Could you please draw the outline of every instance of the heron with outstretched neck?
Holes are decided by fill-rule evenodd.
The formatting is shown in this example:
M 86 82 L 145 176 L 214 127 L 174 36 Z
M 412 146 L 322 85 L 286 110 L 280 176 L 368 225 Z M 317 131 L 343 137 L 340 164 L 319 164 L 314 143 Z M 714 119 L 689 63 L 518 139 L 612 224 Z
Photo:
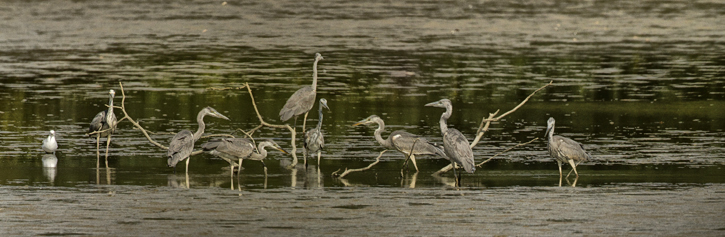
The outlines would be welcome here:
M 562 171 L 562 163 L 567 163 L 571 165 L 573 171 L 578 179 L 579 175 L 575 167 L 582 162 L 591 159 L 591 155 L 587 153 L 582 144 L 573 140 L 572 139 L 557 135 L 553 135 L 555 126 L 555 119 L 551 116 L 547 122 L 547 128 L 545 135 L 547 136 L 548 142 L 547 148 L 551 157 L 555 158 L 558 164 L 560 176 L 559 185 L 560 187 L 563 174 Z M 571 172 L 571 170 L 566 177 L 567 179 Z
M 401 130 L 396 130 L 389 135 L 387 139 L 383 139 L 381 135 L 385 128 L 385 123 L 378 115 L 373 115 L 352 125 L 357 126 L 363 124 L 377 124 L 378 126 L 374 133 L 375 138 L 380 145 L 387 149 L 396 150 L 407 156 L 409 156 L 417 172 L 418 168 L 415 159 L 416 155 L 437 155 L 442 157 L 448 159 L 442 150 L 429 142 L 426 139 L 414 134 Z
M 284 106 L 279 113 L 280 118 L 283 122 L 288 120 L 293 117 L 295 121 L 293 126 L 296 132 L 296 120 L 298 116 L 304 114 L 303 125 L 303 132 L 306 124 L 306 120 L 308 113 L 312 108 L 316 97 L 317 81 L 317 65 L 320 60 L 324 59 L 320 53 L 315 53 L 315 60 L 313 64 L 313 81 L 311 86 L 306 86 L 297 90 L 287 101 Z
M 188 168 L 190 157 L 194 147 L 194 143 L 201 137 L 205 129 L 205 125 L 203 118 L 207 115 L 227 120 L 230 119 L 221 114 L 211 107 L 206 107 L 198 113 L 197 118 L 198 128 L 195 134 L 188 130 L 183 130 L 175 135 L 172 139 L 169 146 L 167 154 L 167 163 L 169 167 L 173 167 L 175 173 L 177 163 L 186 159 L 186 171 L 188 174 Z
M 110 89 L 109 94 L 108 110 L 100 112 L 95 116 L 90 124 L 89 129 L 89 133 L 100 131 L 104 132 L 96 134 L 97 154 L 97 167 L 98 169 L 100 156 L 99 151 L 99 145 L 100 137 L 107 137 L 105 158 L 106 168 L 108 168 L 108 152 L 111 140 L 111 136 L 115 131 L 117 123 L 117 119 L 113 111 L 113 100 L 115 96 L 115 91 Z
M 450 100 L 446 99 L 441 99 L 441 100 L 424 105 L 427 106 L 440 108 L 444 108 L 447 110 L 441 116 L 439 121 L 442 137 L 443 135 L 444 151 L 449 158 L 453 166 L 454 176 L 456 177 L 457 183 L 460 183 L 459 178 L 456 174 L 456 163 L 462 166 L 466 172 L 471 173 L 475 171 L 473 152 L 466 137 L 459 131 L 453 128 L 448 128 L 447 121 L 452 116 L 452 105 Z
M 306 151 L 305 154 L 305 159 L 304 163 L 307 168 L 307 154 L 313 153 L 311 154 L 317 153 L 318 167 L 320 166 L 320 161 L 321 151 L 324 146 L 324 137 L 322 131 L 323 112 L 323 108 L 330 110 L 327 104 L 327 100 L 325 98 L 321 98 L 319 102 L 318 110 L 319 118 L 316 128 L 311 129 L 306 132 L 304 147 Z
M 57 151 L 58 145 L 55 136 L 55 131 L 51 129 L 50 134 L 47 138 L 42 141 L 42 148 L 46 153 L 51 154 L 55 154 L 56 149 Z
M 254 146 L 250 139 L 243 138 L 223 138 L 219 139 L 213 139 L 206 143 L 202 144 L 202 149 L 210 154 L 220 157 L 230 164 L 231 175 L 233 175 L 234 166 L 239 166 L 238 176 L 242 168 L 242 162 L 244 159 L 255 160 L 262 162 L 266 175 L 266 166 L 263 160 L 267 157 L 266 147 L 270 147 L 280 151 L 287 155 L 288 153 L 272 140 L 266 140 L 259 143 L 257 147 L 258 153 L 254 152 Z

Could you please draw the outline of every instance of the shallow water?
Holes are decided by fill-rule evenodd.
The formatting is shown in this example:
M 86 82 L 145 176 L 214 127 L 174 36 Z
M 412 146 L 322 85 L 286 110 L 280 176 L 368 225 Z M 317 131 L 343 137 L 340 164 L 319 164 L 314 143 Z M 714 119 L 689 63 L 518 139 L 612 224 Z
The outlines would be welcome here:
M 32 192 L 77 192 L 97 184 L 147 187 L 165 193 L 164 186 L 258 192 L 263 189 L 285 192 L 306 188 L 324 191 L 348 186 L 363 187 L 360 195 L 412 187 L 434 192 L 453 183 L 450 173 L 432 177 L 447 161 L 430 157 L 418 157 L 419 173 L 400 171 L 404 156 L 389 151 L 373 169 L 336 180 L 330 176 L 335 170 L 368 166 L 382 150 L 372 137 L 374 128 L 349 126 L 374 113 L 384 118 L 388 132 L 401 129 L 424 136 L 435 142 L 441 142 L 438 125 L 441 109 L 422 106 L 445 97 L 453 101 L 454 111 L 449 123 L 472 140 L 482 117 L 497 110 L 508 111 L 536 89 L 553 80 L 554 84 L 537 94 L 522 108 L 493 125 L 474 150 L 477 163 L 518 143 L 543 137 L 548 117 L 557 118 L 556 133 L 583 143 L 594 159 L 579 166 L 578 188 L 595 190 L 621 187 L 681 187 L 679 193 L 703 187 L 722 189 L 725 146 L 725 59 L 725 27 L 720 22 L 725 3 L 714 1 L 678 1 L 588 2 L 542 1 L 392 2 L 270 1 L 263 3 L 200 1 L 172 2 L 4 1 L 0 7 L 0 139 L 0 185 L 31 187 Z M 204 106 L 213 106 L 232 121 L 207 118 L 207 134 L 231 133 L 238 128 L 247 130 L 258 125 L 247 90 L 208 90 L 213 87 L 237 87 L 249 82 L 261 114 L 269 122 L 279 124 L 277 114 L 291 93 L 311 83 L 312 63 L 316 51 L 326 58 L 319 63 L 318 98 L 327 98 L 331 110 L 326 112 L 323 127 L 327 142 L 319 170 L 315 160 L 308 168 L 285 169 L 292 159 L 272 150 L 266 162 L 269 169 L 265 179 L 260 162 L 248 161 L 240 179 L 230 179 L 227 163 L 206 153 L 192 158 L 188 176 L 166 167 L 165 151 L 153 146 L 129 122 L 121 122 L 110 147 L 109 169 L 95 170 L 95 142 L 84 136 L 91 118 L 105 107 L 109 88 L 121 95 L 118 81 L 124 84 L 127 112 L 149 130 L 157 133 L 150 136 L 164 145 L 181 129 L 196 129 L 195 116 Z M 475 190 L 517 190 L 539 196 L 539 189 L 558 186 L 557 165 L 545 152 L 546 143 L 541 140 L 501 155 L 463 179 L 463 186 Z M 40 142 L 52 128 L 59 138 L 58 169 L 42 169 Z M 284 149 L 291 150 L 289 131 L 264 128 L 254 137 L 275 139 Z M 716 207 L 722 207 L 722 192 L 714 192 Z M 316 125 L 317 114 L 311 112 L 307 125 Z M 153 197 L 140 193 L 132 194 L 143 199 Z

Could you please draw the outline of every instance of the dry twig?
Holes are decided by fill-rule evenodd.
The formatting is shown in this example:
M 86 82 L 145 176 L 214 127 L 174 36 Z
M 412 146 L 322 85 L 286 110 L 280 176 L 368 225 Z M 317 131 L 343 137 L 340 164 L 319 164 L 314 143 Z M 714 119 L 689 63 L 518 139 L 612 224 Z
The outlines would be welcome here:
M 355 169 L 349 169 L 345 168 L 345 171 L 341 174 L 338 175 L 338 170 L 332 173 L 332 176 L 336 178 L 342 178 L 349 174 L 349 173 L 363 171 L 370 169 L 370 168 L 378 163 L 379 163 L 381 157 L 384 153 L 388 151 L 389 150 L 382 150 L 379 155 L 374 162 L 367 166 L 367 167 Z

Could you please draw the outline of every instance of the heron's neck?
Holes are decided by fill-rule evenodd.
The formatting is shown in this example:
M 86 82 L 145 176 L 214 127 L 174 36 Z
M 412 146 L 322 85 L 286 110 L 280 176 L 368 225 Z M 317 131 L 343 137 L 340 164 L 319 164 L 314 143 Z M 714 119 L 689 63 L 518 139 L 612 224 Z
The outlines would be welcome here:
M 554 127 L 555 126 L 551 126 L 551 129 L 550 129 L 548 134 L 547 135 L 549 140 L 551 141 L 553 139 Z
M 323 111 L 322 106 L 318 106 L 320 107 L 319 110 L 319 118 L 317 126 L 318 132 L 321 128 L 321 127 L 323 120 Z
M 259 153 L 252 153 L 252 154 L 250 158 L 254 160 L 260 160 L 266 158 L 267 154 L 266 148 L 267 144 L 265 143 L 261 143 L 258 145 L 258 149 Z
M 109 106 L 108 110 L 106 114 L 106 120 L 109 124 L 112 120 L 113 114 L 113 96 L 110 96 L 109 99 Z
M 382 138 L 381 134 L 384 130 L 385 129 L 385 125 L 383 121 L 381 120 L 377 120 L 378 127 L 375 131 L 374 134 L 375 138 L 379 144 L 386 148 L 391 148 L 392 146 L 391 142 Z
M 203 134 L 205 129 L 205 124 L 203 120 L 205 114 L 203 111 L 199 113 L 197 117 L 198 128 L 196 132 L 194 133 L 193 138 L 194 141 L 198 140 Z
M 318 61 L 320 60 L 315 60 L 313 67 L 313 80 L 312 87 L 313 91 L 316 91 L 317 81 L 317 75 L 318 77 L 317 69 Z
M 452 113 L 452 109 L 451 107 L 447 107 L 446 110 L 446 112 L 442 114 L 439 122 L 441 131 L 441 134 L 446 134 L 448 130 L 447 123 L 447 121 L 450 117 Z

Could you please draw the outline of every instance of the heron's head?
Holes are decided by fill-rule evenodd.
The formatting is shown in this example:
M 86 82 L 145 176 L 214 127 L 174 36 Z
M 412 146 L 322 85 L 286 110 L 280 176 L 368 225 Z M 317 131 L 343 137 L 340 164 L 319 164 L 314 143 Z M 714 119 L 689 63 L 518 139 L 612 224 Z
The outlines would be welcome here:
M 55 131 L 54 130 L 50 130 L 50 135 L 55 136 Z
M 109 92 L 109 93 L 112 98 L 115 97 L 115 92 L 112 88 Z
M 548 135 L 554 127 L 555 125 L 555 119 L 552 117 L 550 117 L 547 122 L 547 130 L 546 128 L 545 136 L 549 136 Z
M 434 102 L 429 103 L 424 106 L 435 107 L 442 108 L 446 108 L 450 106 L 451 106 L 451 101 L 448 99 L 441 99 L 441 100 Z
M 324 59 L 322 55 L 320 53 L 316 53 L 315 56 L 315 61 L 319 61 Z
M 216 111 L 214 108 L 210 107 L 205 107 L 203 111 L 204 111 L 205 115 L 209 115 L 215 117 L 227 120 L 231 120 L 229 118 Z
M 330 109 L 327 104 L 327 100 L 325 98 L 321 98 L 320 101 L 320 105 L 322 108 L 326 108 L 326 109 L 330 110 Z
M 277 144 L 277 143 L 270 139 L 266 139 L 268 140 L 265 140 L 260 143 L 260 147 L 271 147 L 284 153 L 285 154 L 289 154 L 289 153 L 285 151 L 285 150 L 281 148 L 281 146 Z
M 367 118 L 357 122 L 351 126 L 356 126 L 364 124 L 372 124 L 379 123 L 377 122 L 382 120 L 376 115 L 372 115 L 368 117 Z

